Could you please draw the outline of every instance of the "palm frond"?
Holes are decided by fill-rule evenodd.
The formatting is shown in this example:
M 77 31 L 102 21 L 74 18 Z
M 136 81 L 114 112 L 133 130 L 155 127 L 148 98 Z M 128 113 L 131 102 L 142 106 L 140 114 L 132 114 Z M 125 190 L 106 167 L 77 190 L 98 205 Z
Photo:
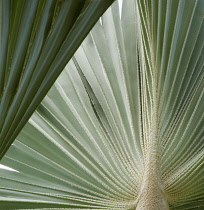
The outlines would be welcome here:
M 20 131 L 41 101 L 85 37 L 99 18 L 114 0 L 100 1 L 94 1 L 76 0 L 65 0 L 61 1 L 51 0 L 23 0 L 19 1 L 1 0 L 1 39 L 0 62 L 0 158 L 3 156 Z
M 203 19 L 204 4 L 202 0 L 161 1 L 123 0 L 121 17 L 117 1 L 112 5 L 97 23 L 89 35 L 84 41 L 42 102 L 7 152 L 1 163 L 14 169 L 19 172 L 0 170 L 1 207 L 5 209 L 38 209 L 47 208 L 56 209 L 60 208 L 71 209 L 169 209 L 202 209 L 204 205 L 204 141 L 203 137 L 204 111 L 203 105 L 204 99 L 204 73 L 203 69 L 204 59 L 204 26 Z

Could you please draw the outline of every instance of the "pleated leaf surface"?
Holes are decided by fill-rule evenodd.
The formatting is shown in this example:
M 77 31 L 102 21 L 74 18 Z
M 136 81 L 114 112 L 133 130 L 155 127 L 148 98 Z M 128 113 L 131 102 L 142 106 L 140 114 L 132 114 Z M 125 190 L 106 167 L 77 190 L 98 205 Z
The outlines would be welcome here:
M 204 72 L 203 68 L 204 60 L 204 2 L 200 0 L 160 1 L 129 0 L 123 1 L 121 13 L 117 1 L 112 5 L 101 18 L 75 54 L 51 89 L 18 136 L 0 163 L 17 170 L 15 171 L 0 170 L 0 209 L 119 209 L 136 209 L 140 198 L 146 162 L 151 150 L 157 155 L 157 171 L 162 189 L 170 209 L 182 210 L 189 209 L 197 209 L 202 210 L 204 206 L 204 108 Z
M 55 81 L 80 44 L 98 19 L 113 1 L 109 0 L 103 1 L 67 0 L 60 1 L 54 0 L 2 0 L 0 13 L 1 27 L 0 58 L 0 158 L 3 156 L 18 134 Z

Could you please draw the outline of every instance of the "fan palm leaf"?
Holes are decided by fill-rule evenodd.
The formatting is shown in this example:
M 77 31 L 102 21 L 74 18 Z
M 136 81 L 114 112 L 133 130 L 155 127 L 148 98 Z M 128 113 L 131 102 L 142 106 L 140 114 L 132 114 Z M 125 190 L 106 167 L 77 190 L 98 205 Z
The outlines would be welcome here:
M 107 8 L 113 1 L 112 0 L 102 1 L 68 0 L 61 1 L 51 0 L 22 0 L 18 1 L 12 0 L 1 0 L 1 39 L 0 62 L 0 158 L 3 156 L 20 131 L 41 101 L 78 47 L 95 23 Z
M 204 209 L 204 141 L 203 137 L 204 113 L 203 103 L 204 99 L 204 73 L 203 68 L 204 56 L 204 4 L 203 0 L 179 1 L 140 1 L 130 0 L 123 2 L 121 15 L 117 1 L 113 4 L 102 17 L 77 51 L 60 76 L 5 155 L 1 163 L 17 171 L 9 171 L 1 169 L 0 174 L 1 205 L 3 209 L 111 209 L 143 209 L 147 210 L 184 209 Z

